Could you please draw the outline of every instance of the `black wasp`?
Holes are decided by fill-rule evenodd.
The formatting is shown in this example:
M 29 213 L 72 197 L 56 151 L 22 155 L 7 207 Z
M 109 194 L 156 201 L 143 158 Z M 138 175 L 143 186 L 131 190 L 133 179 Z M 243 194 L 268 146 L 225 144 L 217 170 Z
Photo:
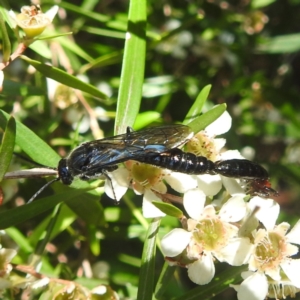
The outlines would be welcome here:
M 98 178 L 103 175 L 111 182 L 108 172 L 114 171 L 118 168 L 118 164 L 129 160 L 133 160 L 153 165 L 174 171 L 189 174 L 209 174 L 213 175 L 218 174 L 225 176 L 243 179 L 251 183 L 250 188 L 252 194 L 257 194 L 265 197 L 277 193 L 270 186 L 268 179 L 269 175 L 265 169 L 259 165 L 248 160 L 240 159 L 235 159 L 213 162 L 202 156 L 197 156 L 191 153 L 184 152 L 178 148 L 186 143 L 193 137 L 193 133 L 189 127 L 184 125 L 171 125 L 167 126 L 154 127 L 138 131 L 134 131 L 129 126 L 126 133 L 115 136 L 84 143 L 73 150 L 68 157 L 60 160 L 57 169 L 59 177 L 51 181 L 45 186 L 28 201 L 30 202 L 47 186 L 53 182 L 60 180 L 64 184 L 69 185 L 73 182 L 74 178 L 78 178 L 82 180 L 88 180 Z

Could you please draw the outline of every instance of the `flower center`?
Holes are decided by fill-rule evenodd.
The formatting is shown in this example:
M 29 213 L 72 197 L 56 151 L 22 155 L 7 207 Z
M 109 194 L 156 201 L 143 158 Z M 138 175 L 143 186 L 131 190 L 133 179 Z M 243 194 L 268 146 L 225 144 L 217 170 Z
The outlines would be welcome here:
M 224 233 L 224 228 L 222 223 L 219 219 L 215 218 L 216 219 L 204 219 L 199 222 L 196 226 L 194 230 L 193 236 L 196 242 L 202 245 L 203 249 L 209 251 L 218 250 L 224 243 L 225 234 Z
M 285 246 L 284 238 L 280 235 L 274 232 L 265 235 L 263 239 L 260 241 L 256 247 L 255 252 L 255 257 L 258 264 L 258 268 L 262 271 L 264 271 L 268 269 L 276 267 L 279 265 L 283 258 L 284 252 L 284 244 Z
M 210 160 L 215 161 L 216 159 L 217 154 L 217 150 L 215 149 L 214 140 L 206 135 L 204 131 L 200 132 L 196 135 L 187 143 L 186 148 L 188 152 L 191 152 L 198 156 L 204 156 Z
M 134 182 L 137 183 L 146 188 L 151 188 L 161 180 L 161 169 L 153 166 L 141 163 L 134 162 L 129 166 L 129 164 L 125 164 L 127 168 L 129 168 Z

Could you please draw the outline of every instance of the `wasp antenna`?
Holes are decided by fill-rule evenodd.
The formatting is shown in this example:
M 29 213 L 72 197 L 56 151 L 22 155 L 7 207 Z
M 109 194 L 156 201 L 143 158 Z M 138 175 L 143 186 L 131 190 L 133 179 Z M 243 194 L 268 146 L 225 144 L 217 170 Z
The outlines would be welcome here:
M 40 193 L 53 183 L 60 180 L 60 178 L 58 177 L 48 182 L 33 195 L 26 204 L 28 204 L 32 202 Z

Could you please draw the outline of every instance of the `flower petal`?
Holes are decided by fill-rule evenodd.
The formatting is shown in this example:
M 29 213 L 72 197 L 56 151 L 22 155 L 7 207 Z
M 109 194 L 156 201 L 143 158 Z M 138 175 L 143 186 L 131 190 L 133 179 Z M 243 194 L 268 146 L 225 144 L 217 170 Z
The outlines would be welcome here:
M 185 193 L 187 190 L 196 188 L 197 186 L 197 181 L 195 177 L 193 176 L 181 173 L 171 172 L 173 173 L 169 176 L 165 176 L 164 178 L 167 183 L 175 190 L 180 193 Z
M 225 133 L 231 128 L 232 120 L 232 119 L 228 112 L 227 111 L 223 111 L 225 112 L 217 119 L 205 128 L 205 132 L 211 137 Z
M 225 188 L 228 192 L 229 194 L 234 196 L 235 195 L 242 195 L 242 193 L 245 197 L 245 192 L 243 188 L 241 186 L 237 181 L 236 179 L 226 177 L 222 176 L 222 182 Z
M 220 175 L 216 175 L 202 174 L 204 175 L 199 175 L 197 176 L 198 188 L 202 191 L 203 191 L 205 195 L 209 196 L 213 196 L 217 194 L 221 189 L 222 187 L 222 183 Z
M 238 159 L 245 159 L 240 153 L 238 150 L 228 150 L 222 153 L 221 154 L 221 160 Z
M 188 275 L 191 280 L 192 281 L 197 284 L 202 285 L 206 284 L 210 282 L 214 276 L 215 272 L 215 267 L 213 261 L 212 255 L 208 252 L 209 253 L 203 253 L 202 258 L 193 263 L 189 265 L 188 266 Z
M 179 228 L 173 230 L 164 236 L 161 241 L 162 253 L 163 251 L 164 256 L 173 257 L 177 256 L 178 255 L 184 251 L 184 250 L 188 245 L 191 239 L 192 234 L 189 232 L 183 229 Z
M 247 238 L 236 238 L 231 240 L 228 244 L 217 253 L 215 253 L 215 255 L 218 259 L 218 260 L 222 262 L 225 261 L 231 265 L 234 266 L 239 266 L 246 263 L 249 259 L 250 253 L 251 255 L 252 245 L 249 239 Z
M 298 220 L 298 221 L 291 230 L 286 236 L 288 240 L 288 242 L 296 244 L 298 244 L 299 246 L 300 242 L 300 220 Z
M 149 190 L 145 190 L 145 193 L 143 199 L 143 206 L 142 204 L 143 215 L 145 218 L 149 218 L 164 217 L 165 215 L 165 213 L 164 213 L 155 206 L 152 203 L 153 200 L 162 202 L 153 192 Z
M 293 259 L 289 260 L 286 260 L 280 264 L 283 270 L 289 279 L 291 280 L 292 284 L 298 288 L 300 288 L 300 278 L 299 274 L 300 266 L 300 259 Z
M 215 138 L 214 140 L 214 144 L 215 150 L 218 154 L 219 153 L 221 149 L 225 146 L 226 142 L 226 139 L 222 138 Z
M 118 169 L 112 172 L 107 176 L 109 176 L 111 180 L 106 179 L 105 182 L 104 190 L 108 197 L 109 197 L 118 201 L 121 199 L 126 192 L 128 188 L 129 184 L 128 175 L 128 170 L 124 168 L 118 168 Z
M 238 291 L 237 296 L 239 300 L 264 300 L 268 292 L 268 284 L 266 276 L 263 274 L 257 272 L 250 276 L 244 280 L 238 289 Z
M 197 189 L 193 189 L 188 191 L 184 194 L 183 200 L 183 204 L 185 209 L 189 215 L 189 216 L 195 220 L 199 220 L 201 214 L 203 210 L 206 199 L 206 198 L 205 194 L 201 191 Z
M 260 209 L 256 212 L 256 216 L 260 222 L 262 222 L 266 229 L 273 229 L 274 227 L 280 211 L 280 207 L 279 204 L 272 199 L 265 199 L 255 196 L 257 197 L 253 197 L 249 202 L 249 206 L 253 209 L 252 210 L 259 208 Z
M 59 8 L 57 5 L 55 5 L 49 9 L 45 14 L 49 19 L 51 23 L 57 13 Z
M 222 207 L 219 213 L 220 216 L 223 221 L 230 222 L 235 222 L 239 221 L 244 218 L 244 217 L 246 213 L 246 205 L 245 203 L 242 195 L 238 195 L 240 196 L 235 196 L 230 198 Z

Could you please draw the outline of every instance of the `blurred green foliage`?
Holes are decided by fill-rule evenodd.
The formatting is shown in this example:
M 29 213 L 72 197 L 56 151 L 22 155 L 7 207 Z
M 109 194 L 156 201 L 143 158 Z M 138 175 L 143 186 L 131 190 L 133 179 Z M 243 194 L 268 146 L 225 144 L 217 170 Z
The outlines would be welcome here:
M 268 168 L 272 183 L 279 192 L 278 202 L 284 206 L 281 218 L 296 222 L 300 208 L 299 195 L 300 165 L 300 67 L 299 0 L 281 1 L 150 1 L 147 6 L 145 75 L 141 102 L 132 105 L 139 113 L 135 124 L 137 129 L 153 124 L 182 122 L 200 91 L 208 84 L 212 85 L 208 100 L 204 106 L 203 112 L 218 104 L 226 103 L 233 120 L 232 129 L 225 136 L 227 149 L 238 149 L 245 155 Z M 81 93 L 63 85 L 54 86 L 41 74 L 28 65 L 29 59 L 16 59 L 4 71 L 5 77 L 0 98 L 0 109 L 12 115 L 48 144 L 62 157 L 79 143 L 114 134 L 114 127 L 127 25 L 128 1 L 101 1 L 87 0 L 71 2 L 63 1 L 52 25 L 42 35 L 57 35 L 72 32 L 73 34 L 33 43 L 24 54 L 32 60 L 49 64 L 92 85 L 100 91 L 99 95 Z M 88 271 L 82 269 L 82 262 L 87 260 L 92 265 L 100 264 L 102 272 L 96 280 L 77 279 L 90 288 L 100 282 L 109 283 L 118 293 L 131 299 L 135 299 L 141 253 L 145 234 L 145 222 L 138 221 L 134 211 L 123 203 L 117 206 L 98 189 L 84 196 L 82 190 L 74 192 L 77 199 L 72 210 L 65 206 L 59 213 L 57 226 L 50 240 L 52 248 L 44 259 L 42 272 L 71 279 L 77 273 Z M 19 263 L 26 263 L 26 259 L 38 242 L 50 216 L 45 212 L 26 222 L 15 219 L 19 226 L 8 232 L 12 239 L 21 234 L 18 257 Z M 26 201 L 45 183 L 42 179 L 7 181 L 2 186 L 7 203 L 1 209 L 2 213 Z M 177 272 L 163 299 L 170 299 L 182 294 L 193 286 L 186 277 L 186 271 Z M 22 1 L 9 3 L 1 1 L 2 8 L 19 11 L 21 6 L 30 4 Z M 53 185 L 54 195 L 50 188 L 42 193 L 52 198 L 58 192 L 71 193 L 58 183 Z M 168 217 L 162 220 L 160 237 L 172 227 L 174 220 Z M 28 164 L 15 157 L 10 169 L 28 168 Z M 16 48 L 18 42 L 12 30 L 7 27 L 12 49 Z M 127 195 L 139 209 L 142 200 L 129 191 Z M 213 299 L 233 299 L 235 292 L 230 290 Z M 54 3 L 47 1 L 41 3 L 43 12 L 49 9 Z M 32 146 L 39 153 L 39 141 L 31 140 Z M 157 265 L 163 265 L 163 257 L 158 253 Z M 47 163 L 43 150 L 39 161 Z M 20 152 L 22 145 L 16 145 L 16 151 Z M 130 58 L 133 64 L 137 56 Z M 55 165 L 53 159 L 48 165 Z M 30 213 L 30 206 L 24 213 Z M 98 201 L 101 195 L 101 206 Z

